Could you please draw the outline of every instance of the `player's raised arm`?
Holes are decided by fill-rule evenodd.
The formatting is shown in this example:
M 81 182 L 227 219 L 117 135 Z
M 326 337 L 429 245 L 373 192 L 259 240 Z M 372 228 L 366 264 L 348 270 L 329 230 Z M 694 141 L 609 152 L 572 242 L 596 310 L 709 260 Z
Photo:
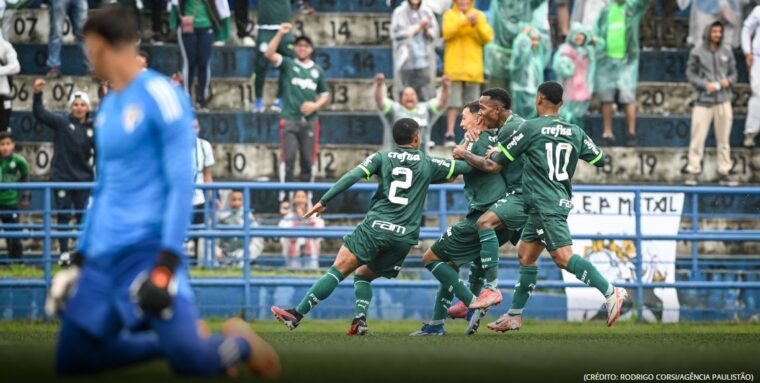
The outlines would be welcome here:
M 467 162 L 459 160 L 430 157 L 430 160 L 433 167 L 433 172 L 432 183 L 440 183 L 454 180 L 459 175 L 464 174 L 468 174 L 474 170 Z
M 606 157 L 601 149 L 584 133 L 579 157 L 583 160 L 587 162 L 591 165 L 598 167 L 603 167 L 606 162 Z
M 454 148 L 453 155 L 454 159 L 460 159 L 464 161 L 472 167 L 483 172 L 494 174 L 499 173 L 502 169 L 502 165 L 488 158 L 476 155 L 466 149 L 466 144 L 464 145 L 460 145 Z
M 264 54 L 265 58 L 272 63 L 275 67 L 279 67 L 282 61 L 282 55 L 276 52 L 278 48 L 283 37 L 291 31 L 294 26 L 290 23 L 283 23 L 280 28 L 276 34 L 269 43 L 266 50 Z
M 307 218 L 313 215 L 319 215 L 325 210 L 326 206 L 333 198 L 347 190 L 357 182 L 363 178 L 369 180 L 372 174 L 375 174 L 379 169 L 381 165 L 380 159 L 382 152 L 376 152 L 366 158 L 363 162 L 353 169 L 345 174 L 324 194 L 320 200 L 304 217 Z

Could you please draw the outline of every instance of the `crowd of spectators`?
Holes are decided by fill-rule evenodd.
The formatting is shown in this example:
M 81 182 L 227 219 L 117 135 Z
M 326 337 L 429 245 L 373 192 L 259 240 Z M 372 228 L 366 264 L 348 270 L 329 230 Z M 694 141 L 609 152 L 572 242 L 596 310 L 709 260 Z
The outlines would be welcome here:
M 604 146 L 637 146 L 636 113 L 641 23 L 653 0 L 491 0 L 487 8 L 475 0 L 400 0 L 388 2 L 394 7 L 391 20 L 393 95 L 385 89 L 385 75 L 380 73 L 375 76 L 373 100 L 386 125 L 382 148 L 392 147 L 388 127 L 401 118 L 413 118 L 421 125 L 424 151 L 436 145 L 431 129 L 439 116 L 445 118 L 444 144 L 454 146 L 456 123 L 463 105 L 478 98 L 485 85 L 509 88 L 513 98 L 513 111 L 526 118 L 535 117 L 534 101 L 539 83 L 556 78 L 565 88 L 562 118 L 583 126 L 594 96 L 599 100 L 603 128 L 600 143 Z M 293 12 L 314 13 L 307 1 L 257 0 L 255 24 L 249 17 L 249 1 L 207 0 L 117 0 L 142 13 L 150 12 L 150 28 L 145 26 L 144 44 L 161 44 L 176 38 L 183 64 L 171 78 L 193 96 L 197 112 L 209 111 L 211 73 L 210 58 L 215 46 L 229 42 L 245 47 L 255 47 L 253 82 L 253 113 L 268 111 L 280 113 L 280 181 L 314 181 L 320 128 L 318 112 L 330 101 L 324 70 L 312 59 L 314 48 L 311 38 L 294 32 Z M 760 65 L 755 59 L 760 53 L 760 7 L 756 7 L 744 21 L 742 13 L 749 0 L 669 0 L 682 9 L 691 6 L 688 39 L 691 48 L 686 74 L 694 92 L 686 184 L 697 185 L 702 169 L 705 140 L 712 124 L 717 144 L 717 168 L 722 184 L 733 185 L 729 139 L 733 120 L 731 100 L 738 73 L 732 49 L 742 48 L 750 75 L 752 91 L 744 134 L 744 147 L 753 147 L 760 127 Z M 49 112 L 43 104 L 44 79 L 35 80 L 32 112 L 37 121 L 53 132 L 53 156 L 50 177 L 52 182 L 90 182 L 94 174 L 94 144 L 93 119 L 97 102 L 78 89 L 72 90 L 67 113 Z M 82 49 L 81 27 L 89 8 L 118 1 L 57 0 L 47 2 L 50 26 L 46 76 L 53 79 L 63 75 L 61 58 L 64 24 L 70 22 L 76 44 Z M 194 199 L 196 224 L 210 224 L 209 207 L 219 209 L 217 223 L 229 226 L 242 225 L 242 191 L 229 192 L 226 199 L 211 201 L 211 194 L 198 190 Z M 21 71 L 15 48 L 0 36 L 0 133 L 9 129 L 11 77 Z M 79 224 L 90 195 L 86 190 L 56 190 L 53 196 L 59 225 Z M 282 226 L 324 226 L 321 219 L 304 221 L 299 218 L 311 203 L 309 193 L 281 194 Z M 198 137 L 194 158 L 197 183 L 211 182 L 214 159 L 212 144 Z M 319 253 L 319 240 L 282 238 L 283 255 L 288 259 L 307 258 L 312 262 Z M 264 105 L 265 74 L 273 66 L 280 75 L 275 99 Z M 233 238 L 220 241 L 215 258 L 238 258 L 242 245 Z M 17 170 L 14 180 L 27 180 L 29 167 L 13 156 L 2 155 L 3 165 Z M 615 137 L 612 121 L 616 106 L 625 116 L 625 137 Z M 0 211 L 23 206 L 25 194 L 0 198 Z M 552 3 L 556 8 L 559 46 L 554 48 L 548 10 Z M 7 134 L 0 137 L 1 154 L 14 144 Z M 170 38 L 161 35 L 162 17 L 169 19 Z M 61 253 L 69 250 L 69 239 L 59 239 Z M 149 67 L 150 56 L 143 51 L 139 58 Z M 20 242 L 8 241 L 15 257 Z M 0 213 L 4 222 L 13 220 L 8 214 Z M 108 84 L 103 84 L 100 95 L 108 92 Z M 251 248 L 260 252 L 263 242 Z M 0 0 L 0 16 L 6 2 Z M 233 22 L 237 33 L 230 35 Z

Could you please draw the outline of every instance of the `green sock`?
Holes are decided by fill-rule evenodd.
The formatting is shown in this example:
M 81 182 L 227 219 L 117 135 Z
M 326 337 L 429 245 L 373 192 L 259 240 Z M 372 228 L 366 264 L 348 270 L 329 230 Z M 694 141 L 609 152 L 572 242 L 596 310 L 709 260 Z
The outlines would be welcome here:
M 494 290 L 498 289 L 498 254 L 499 246 L 497 236 L 494 229 L 484 229 L 478 231 L 481 247 L 480 258 L 483 270 L 483 276 L 485 280 L 485 287 Z
M 468 280 L 469 284 L 470 291 L 475 295 L 479 295 L 483 287 L 484 283 L 483 272 L 482 268 L 478 262 L 472 262 L 470 268 L 470 272 Z
M 355 307 L 355 317 L 363 316 L 366 318 L 368 309 L 373 295 L 372 289 L 370 281 L 360 276 L 354 276 Z
M 328 297 L 344 278 L 344 276 L 333 265 L 318 281 L 314 283 L 300 303 L 296 306 L 295 311 L 302 315 L 306 314 L 322 300 Z
M 598 271 L 592 263 L 585 259 L 577 255 L 573 255 L 569 261 L 566 270 L 572 273 L 582 282 L 589 286 L 595 287 L 606 297 L 610 296 L 614 290 L 613 286 Z
M 431 323 L 432 325 L 443 323 L 448 315 L 448 310 L 451 304 L 451 300 L 454 298 L 453 288 L 449 286 L 440 285 L 436 295 L 435 300 L 433 315 Z
M 535 288 L 537 280 L 537 266 L 520 266 L 519 271 L 520 276 L 514 290 L 511 306 L 507 313 L 510 315 L 521 315 L 522 311 Z
M 451 286 L 456 297 L 469 306 L 474 301 L 475 297 L 468 287 L 463 281 L 459 279 L 459 274 L 449 265 L 441 261 L 434 261 L 425 265 L 425 266 L 443 286 Z

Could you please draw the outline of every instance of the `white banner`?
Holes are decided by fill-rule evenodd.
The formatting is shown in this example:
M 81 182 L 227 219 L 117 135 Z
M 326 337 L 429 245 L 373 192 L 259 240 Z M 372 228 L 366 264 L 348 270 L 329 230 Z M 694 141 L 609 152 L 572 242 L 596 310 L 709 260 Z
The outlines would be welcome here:
M 568 219 L 571 234 L 622 234 L 635 235 L 634 193 L 573 193 L 573 210 Z M 610 282 L 636 282 L 636 250 L 634 241 L 607 239 L 603 240 L 573 240 L 573 251 L 593 263 Z M 679 230 L 684 198 L 683 193 L 641 193 L 641 234 L 675 235 Z M 643 282 L 675 282 L 676 241 L 643 241 L 641 252 L 643 257 L 642 278 Z M 679 320 L 679 304 L 676 288 L 656 288 L 644 290 L 643 319 L 649 322 L 673 323 Z M 595 318 L 606 318 L 605 298 L 594 288 L 566 288 L 568 321 L 580 321 Z M 635 289 L 629 289 L 629 302 L 624 306 L 622 319 L 628 318 L 635 313 Z M 573 274 L 563 271 L 563 281 L 568 282 L 579 282 Z

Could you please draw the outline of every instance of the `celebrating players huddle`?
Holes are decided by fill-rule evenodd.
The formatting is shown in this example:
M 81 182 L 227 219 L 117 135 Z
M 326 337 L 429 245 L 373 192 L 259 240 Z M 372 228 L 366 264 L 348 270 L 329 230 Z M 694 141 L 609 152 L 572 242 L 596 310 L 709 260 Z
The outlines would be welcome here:
M 424 265 L 440 283 L 434 304 L 433 319 L 411 335 L 445 335 L 444 321 L 447 317 L 468 319 L 467 334 L 474 334 L 486 309 L 503 301 L 498 285 L 498 248 L 506 242 L 518 243 L 519 274 L 510 309 L 487 327 L 500 332 L 519 330 L 522 325 L 521 314 L 537 283 L 537 258 L 546 248 L 557 266 L 573 274 L 582 282 L 599 290 L 606 298 L 608 326 L 612 326 L 620 315 L 626 291 L 608 282 L 589 261 L 573 253 L 567 218 L 571 208 L 571 182 L 579 158 L 600 168 L 605 162 L 604 154 L 581 128 L 558 118 L 564 88 L 556 82 L 545 82 L 539 87 L 535 103 L 538 119 L 526 120 L 511 112 L 511 97 L 506 90 L 494 88 L 484 91 L 477 103 L 468 103 L 463 112 L 462 126 L 466 132 L 466 139 L 453 152 L 453 160 L 430 157 L 419 150 L 420 140 L 419 127 L 413 119 L 401 119 L 392 126 L 396 149 L 374 153 L 339 180 L 306 215 L 321 214 L 332 199 L 363 178 L 378 175 L 378 187 L 366 217 L 352 234 L 347 235 L 334 263 L 327 273 L 314 284 L 296 307 L 289 309 L 272 306 L 272 314 L 290 329 L 295 329 L 307 313 L 329 296 L 343 279 L 353 273 L 356 299 L 355 314 L 348 335 L 364 335 L 368 332 L 367 312 L 372 296 L 371 281 L 381 276 L 391 278 L 396 276 L 410 248 L 418 240 L 423 204 L 430 183 L 449 182 L 458 175 L 463 174 L 469 209 L 464 220 L 449 228 L 423 256 Z M 458 267 L 471 263 L 469 285 L 459 278 Z M 455 306 L 450 305 L 454 295 L 460 300 Z

